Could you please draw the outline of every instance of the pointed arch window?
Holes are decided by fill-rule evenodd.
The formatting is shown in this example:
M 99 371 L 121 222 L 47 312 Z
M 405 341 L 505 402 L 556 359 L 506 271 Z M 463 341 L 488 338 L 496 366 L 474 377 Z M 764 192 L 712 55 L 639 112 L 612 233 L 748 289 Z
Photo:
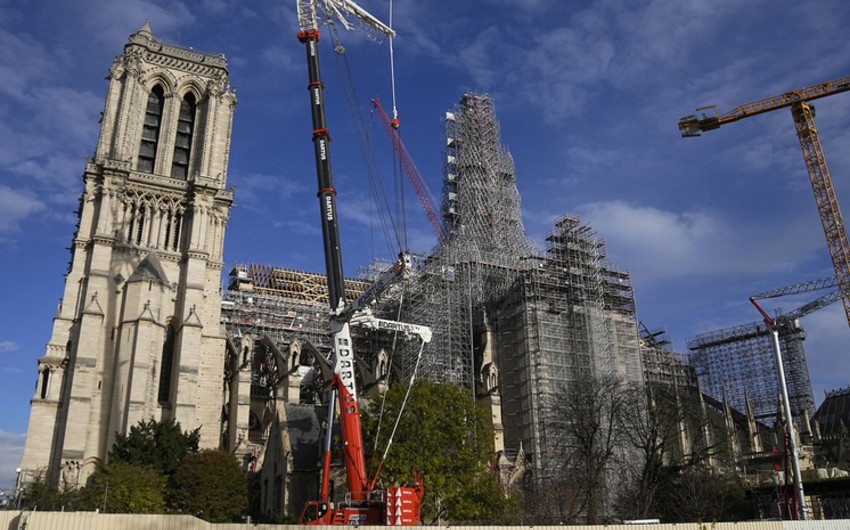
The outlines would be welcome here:
M 181 101 L 177 127 L 177 132 L 175 140 L 171 176 L 175 178 L 186 179 L 188 175 L 193 133 L 195 123 L 196 105 L 195 96 L 189 91 Z
M 45 367 L 42 373 L 40 396 L 41 399 L 46 399 L 48 394 L 49 384 L 50 381 L 51 371 L 49 367 Z
M 156 157 L 164 103 L 164 91 L 160 85 L 156 85 L 150 92 L 145 113 L 142 135 L 137 166 L 138 171 L 149 173 L 153 173 Z
M 161 405 L 170 403 L 171 389 L 171 383 L 173 367 L 175 340 L 176 331 L 173 323 L 169 323 L 166 329 L 166 334 L 161 359 L 161 367 L 158 391 L 158 401 Z

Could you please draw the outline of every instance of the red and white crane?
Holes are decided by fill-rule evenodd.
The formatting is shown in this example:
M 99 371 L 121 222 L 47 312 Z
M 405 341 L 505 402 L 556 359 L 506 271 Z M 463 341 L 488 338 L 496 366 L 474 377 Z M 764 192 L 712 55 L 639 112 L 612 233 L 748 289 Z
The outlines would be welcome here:
M 350 328 L 352 322 L 378 329 L 387 329 L 417 336 L 424 342 L 430 341 L 430 328 L 413 324 L 392 322 L 376 318 L 368 311 L 367 303 L 392 283 L 410 274 L 410 260 L 405 255 L 362 296 L 348 307 L 346 301 L 340 243 L 337 206 L 330 161 L 330 139 L 326 119 L 319 59 L 319 11 L 329 19 L 335 18 L 346 28 L 354 27 L 351 21 L 391 38 L 395 35 L 394 31 L 351 0 L 297 0 L 299 27 L 298 39 L 306 46 L 313 139 L 331 318 L 331 329 L 333 348 L 333 378 L 329 404 L 320 500 L 308 503 L 302 514 L 301 523 L 315 525 L 412 525 L 419 522 L 423 488 L 418 476 L 411 487 L 384 488 L 379 499 L 373 496 L 374 479 L 370 481 L 366 471 L 355 376 L 355 360 Z M 348 490 L 346 499 L 331 506 L 329 496 L 332 421 L 337 398 Z

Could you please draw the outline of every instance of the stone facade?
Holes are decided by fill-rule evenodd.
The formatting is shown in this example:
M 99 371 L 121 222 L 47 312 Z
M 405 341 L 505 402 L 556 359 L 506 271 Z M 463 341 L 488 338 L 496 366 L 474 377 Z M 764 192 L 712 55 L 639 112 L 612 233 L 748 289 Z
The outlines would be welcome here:
M 226 59 L 157 42 L 146 22 L 129 40 L 110 68 L 108 88 L 95 155 L 85 166 L 78 228 L 72 243 L 72 258 L 62 299 L 44 355 L 38 362 L 38 374 L 22 465 L 26 477 L 44 476 L 49 482 L 82 485 L 97 461 L 104 461 L 117 433 L 125 433 L 142 419 L 176 419 L 185 430 L 201 427 L 201 447 L 219 447 L 225 340 L 220 321 L 220 282 L 224 234 L 232 201 L 232 191 L 225 189 L 235 94 L 229 85 Z

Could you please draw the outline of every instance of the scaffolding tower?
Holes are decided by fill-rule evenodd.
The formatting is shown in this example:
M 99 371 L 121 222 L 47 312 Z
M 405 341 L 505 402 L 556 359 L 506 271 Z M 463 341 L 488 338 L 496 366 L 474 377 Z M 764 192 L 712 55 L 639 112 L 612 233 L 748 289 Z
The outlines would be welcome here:
M 559 502 L 556 483 L 569 475 L 556 456 L 558 444 L 565 436 L 561 418 L 556 417 L 557 403 L 568 395 L 573 386 L 584 380 L 615 377 L 640 389 L 643 385 L 634 299 L 629 273 L 615 269 L 608 262 L 604 243 L 589 226 L 575 216 L 564 216 L 556 221 L 553 231 L 548 235 L 545 255 L 535 260 L 496 307 L 493 319 L 497 344 L 497 362 L 501 369 L 500 386 L 505 448 L 522 447 L 529 458 L 529 468 L 542 505 L 551 507 Z M 612 487 L 618 478 L 606 475 L 606 484 Z
M 528 258 L 540 254 L 526 235 L 521 221 L 520 198 L 516 185 L 514 164 L 511 155 L 500 143 L 500 132 L 491 97 L 480 94 L 465 94 L 455 109 L 446 114 L 446 153 L 442 202 L 443 223 L 447 236 L 427 258 L 418 261 L 408 289 L 401 294 L 389 313 L 396 314 L 401 305 L 400 319 L 430 326 L 434 332 L 432 343 L 427 347 L 419 364 L 420 377 L 459 384 L 475 389 L 482 377 L 474 372 L 476 367 L 475 336 L 481 333 L 488 307 L 504 296 L 529 264 Z M 401 347 L 396 364 L 406 376 L 412 373 L 418 357 L 418 349 Z
M 645 384 L 666 387 L 676 390 L 693 391 L 695 392 L 699 390 L 696 373 L 693 367 L 687 360 L 687 355 L 672 350 L 672 341 L 668 338 L 666 330 L 650 330 L 641 321 L 640 326 L 640 347 Z
M 642 382 L 636 319 L 629 273 L 615 270 L 608 264 L 604 244 L 591 228 L 574 216 L 564 216 L 555 223 L 555 228 L 547 237 L 546 255 L 523 275 L 523 281 L 500 303 L 496 321 L 500 343 L 503 407 L 504 414 L 520 424 L 516 432 L 506 434 L 506 447 L 522 442 L 527 451 L 539 454 L 546 452 L 546 411 L 570 383 L 582 378 L 614 375 L 633 381 Z M 538 435 L 527 438 L 535 431 Z
M 718 400 L 726 399 L 731 407 L 738 410 L 746 410 L 748 398 L 758 421 L 769 424 L 777 419 L 780 392 L 770 329 L 764 324 L 758 323 L 729 328 L 705 333 L 688 340 L 689 358 L 697 373 L 702 392 Z M 778 318 L 777 322 L 792 415 L 798 424 L 804 411 L 811 416 L 814 412 L 814 402 L 803 344 L 806 333 L 797 319 Z

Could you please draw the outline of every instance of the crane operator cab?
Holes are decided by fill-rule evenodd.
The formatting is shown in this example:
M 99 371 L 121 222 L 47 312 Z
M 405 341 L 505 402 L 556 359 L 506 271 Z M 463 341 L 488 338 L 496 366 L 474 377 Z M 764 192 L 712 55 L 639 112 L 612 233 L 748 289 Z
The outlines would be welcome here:
M 330 503 L 318 501 L 314 501 L 306 504 L 302 513 L 300 521 L 301 524 L 306 524 L 315 521 L 322 521 L 328 513 Z

